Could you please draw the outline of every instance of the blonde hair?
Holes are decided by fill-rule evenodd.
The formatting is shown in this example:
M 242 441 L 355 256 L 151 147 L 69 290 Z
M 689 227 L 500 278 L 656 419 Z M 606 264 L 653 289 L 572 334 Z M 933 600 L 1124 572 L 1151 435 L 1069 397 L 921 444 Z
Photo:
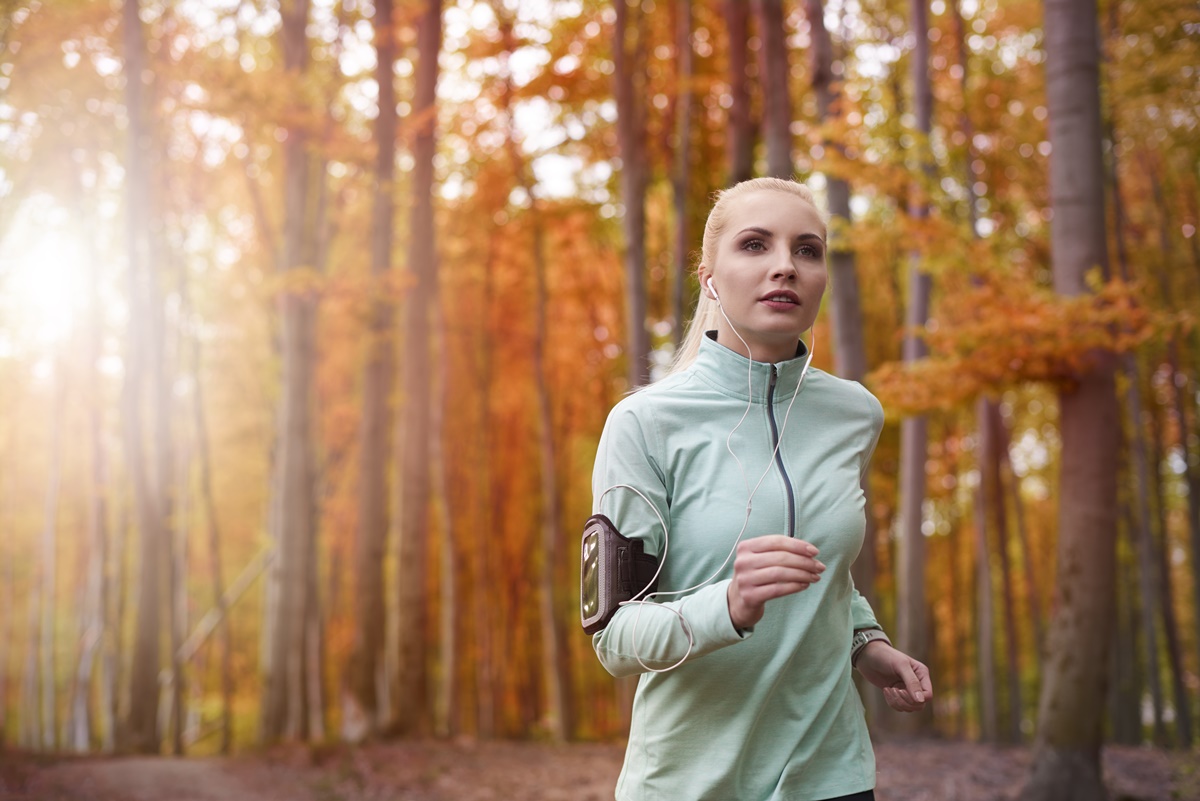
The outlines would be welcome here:
M 809 204 L 819 213 L 823 228 L 828 224 L 828 216 L 819 206 L 811 189 L 801 182 L 773 177 L 760 177 L 741 182 L 714 194 L 714 204 L 708 216 L 703 236 L 700 262 L 697 266 L 697 272 L 706 266 L 711 270 L 714 264 L 718 242 L 727 225 L 732 202 L 739 198 L 757 191 L 778 191 L 794 195 Z M 702 289 L 698 298 L 696 310 L 667 371 L 667 375 L 683 370 L 695 361 L 705 332 L 716 328 L 720 315 L 718 304 Z

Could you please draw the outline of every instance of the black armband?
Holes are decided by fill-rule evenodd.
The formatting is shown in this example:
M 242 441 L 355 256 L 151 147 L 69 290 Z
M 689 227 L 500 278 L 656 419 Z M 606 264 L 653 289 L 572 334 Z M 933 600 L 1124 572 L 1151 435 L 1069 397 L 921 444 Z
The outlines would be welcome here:
M 584 632 L 593 634 L 604 629 L 621 604 L 655 591 L 658 582 L 652 582 L 658 569 L 658 561 L 654 556 L 644 553 L 643 541 L 622 536 L 610 519 L 600 513 L 587 519 L 582 539 L 581 558 L 581 616 Z

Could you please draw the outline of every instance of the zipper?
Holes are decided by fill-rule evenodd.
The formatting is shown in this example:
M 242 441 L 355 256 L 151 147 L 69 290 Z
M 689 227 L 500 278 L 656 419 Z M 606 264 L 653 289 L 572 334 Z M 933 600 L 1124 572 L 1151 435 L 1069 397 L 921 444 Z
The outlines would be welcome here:
M 781 448 L 779 444 L 779 434 L 774 412 L 774 396 L 777 380 L 777 368 L 772 363 L 769 381 L 767 400 L 767 412 L 771 432 L 772 446 L 777 466 L 785 487 L 787 500 L 786 510 L 787 528 L 788 537 L 795 537 L 795 525 L 794 514 L 795 504 L 793 487 L 783 462 Z

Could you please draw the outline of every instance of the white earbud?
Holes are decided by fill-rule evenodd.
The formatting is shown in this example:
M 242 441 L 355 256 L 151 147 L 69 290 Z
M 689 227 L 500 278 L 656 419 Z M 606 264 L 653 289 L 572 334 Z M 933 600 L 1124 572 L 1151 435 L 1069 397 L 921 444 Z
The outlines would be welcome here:
M 718 295 L 714 285 L 711 277 L 707 279 L 707 284 L 709 289 L 713 296 L 714 300 L 720 303 L 719 295 Z

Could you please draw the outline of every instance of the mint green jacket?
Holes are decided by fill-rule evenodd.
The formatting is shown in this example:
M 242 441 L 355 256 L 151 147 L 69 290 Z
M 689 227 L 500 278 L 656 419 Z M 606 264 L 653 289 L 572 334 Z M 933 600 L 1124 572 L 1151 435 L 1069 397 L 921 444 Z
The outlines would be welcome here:
M 643 540 L 646 550 L 664 560 L 658 590 L 688 592 L 654 599 L 684 615 L 694 640 L 690 652 L 687 632 L 679 617 L 656 604 L 624 606 L 592 643 L 605 668 L 616 677 L 640 674 L 626 755 L 616 790 L 618 801 L 816 801 L 873 789 L 876 765 L 862 707 L 851 676 L 850 651 L 853 630 L 877 626 L 873 611 L 853 586 L 850 569 L 865 539 L 865 499 L 860 484 L 884 421 L 880 402 L 862 386 L 811 368 L 796 395 L 804 358 L 773 364 L 753 362 L 716 343 L 709 332 L 693 365 L 623 399 L 610 413 L 598 449 L 593 478 L 594 511 L 606 513 L 625 536 Z M 747 515 L 747 497 L 754 492 L 744 538 L 787 533 L 814 544 L 827 570 L 807 591 L 767 602 L 763 619 L 740 635 L 729 619 L 726 596 L 733 563 L 731 552 Z M 745 418 L 729 442 L 742 470 L 725 446 L 728 435 L 745 413 Z M 656 506 L 669 526 L 668 538 L 647 500 Z M 645 671 L 672 666 L 688 654 L 682 665 L 663 674 Z M 647 499 L 628 489 L 608 489 L 621 483 L 637 488 Z M 772 454 L 777 435 L 783 439 L 776 459 Z

